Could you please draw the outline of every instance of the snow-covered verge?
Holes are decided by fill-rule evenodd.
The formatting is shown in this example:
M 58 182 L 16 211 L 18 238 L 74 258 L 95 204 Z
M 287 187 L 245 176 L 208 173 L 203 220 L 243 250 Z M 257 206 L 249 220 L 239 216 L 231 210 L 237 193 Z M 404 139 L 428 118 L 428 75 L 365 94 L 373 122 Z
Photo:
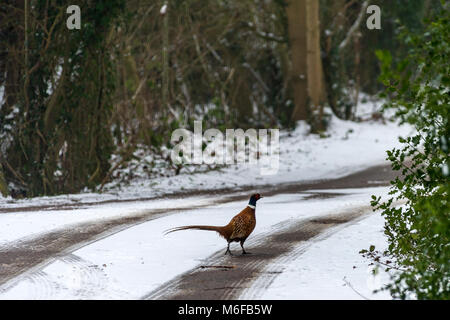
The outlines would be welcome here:
M 371 120 L 360 122 L 343 121 L 334 117 L 331 121 L 326 137 L 307 133 L 309 128 L 304 124 L 300 123 L 294 132 L 280 132 L 280 139 L 279 172 L 274 175 L 261 175 L 260 166 L 247 164 L 230 165 L 226 167 L 206 172 L 192 173 L 194 166 L 185 166 L 179 175 L 167 176 L 164 167 L 164 160 L 153 155 L 141 156 L 146 153 L 139 149 L 139 159 L 145 159 L 121 171 L 122 175 L 131 173 L 134 178 L 125 186 L 114 181 L 106 185 L 102 193 L 85 192 L 78 194 L 19 200 L 0 197 L 0 208 L 9 208 L 38 205 L 79 204 L 111 200 L 136 199 L 158 197 L 182 191 L 207 190 L 222 188 L 238 188 L 242 186 L 253 186 L 312 180 L 337 178 L 367 167 L 383 163 L 386 157 L 386 151 L 399 145 L 398 136 L 405 136 L 411 133 L 411 128 L 406 126 L 399 127 L 397 123 L 393 122 L 382 123 L 381 121 Z M 368 119 L 372 113 L 380 109 L 381 103 L 366 102 L 357 107 L 362 118 Z M 160 168 L 155 171 L 155 175 L 149 178 L 148 172 L 155 169 L 148 169 L 156 164 Z
M 198 231 L 179 232 L 164 236 L 162 232 L 172 227 L 190 224 L 200 224 L 223 225 L 246 204 L 239 201 L 193 210 L 188 210 L 161 217 L 132 227 L 92 243 L 72 252 L 58 255 L 50 264 L 40 267 L 13 280 L 0 288 L 0 299 L 139 299 L 183 273 L 202 264 L 208 263 L 208 257 L 225 249 L 227 243 L 214 233 Z M 343 280 L 344 276 L 352 286 L 366 296 L 373 298 L 366 287 L 366 283 L 378 283 L 367 270 L 368 261 L 358 255 L 358 251 L 373 243 L 382 250 L 384 240 L 381 232 L 382 220 L 376 215 L 340 231 L 328 239 L 314 238 L 302 245 L 309 246 L 308 250 L 291 263 L 283 267 L 284 271 L 263 294 L 263 298 L 303 298 L 359 298 Z M 252 243 L 264 239 L 266 234 L 283 231 L 283 227 L 312 217 L 336 214 L 360 207 L 366 207 L 372 194 L 385 197 L 388 191 L 386 187 L 360 189 L 339 189 L 340 197 L 321 199 L 308 197 L 309 192 L 276 195 L 259 200 L 257 208 L 257 226 L 247 242 L 247 249 L 252 250 Z M 47 212 L 47 225 L 53 219 L 59 219 L 57 211 Z M 233 244 L 231 249 L 240 251 L 238 244 Z M 88 216 L 94 207 L 84 212 L 83 216 Z M 16 214 L 10 214 L 10 223 Z M 28 213 L 29 218 L 34 214 Z

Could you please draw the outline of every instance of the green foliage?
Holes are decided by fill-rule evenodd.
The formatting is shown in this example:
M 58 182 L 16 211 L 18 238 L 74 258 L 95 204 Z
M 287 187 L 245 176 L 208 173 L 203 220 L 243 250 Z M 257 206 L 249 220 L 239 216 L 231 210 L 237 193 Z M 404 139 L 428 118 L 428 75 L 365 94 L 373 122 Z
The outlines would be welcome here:
M 323 54 L 324 73 L 327 88 L 328 102 L 333 111 L 339 118 L 352 119 L 356 108 L 357 96 L 359 91 L 371 94 L 375 94 L 384 89 L 377 80 L 380 70 L 375 54 L 376 50 L 388 50 L 393 53 L 391 58 L 395 61 L 404 57 L 408 49 L 408 44 L 402 42 L 397 38 L 401 25 L 416 33 L 423 32 L 424 27 L 422 20 L 426 17 L 436 14 L 435 10 L 441 7 L 439 0 L 398 0 L 394 1 L 388 0 L 380 0 L 375 3 L 369 3 L 378 5 L 382 12 L 381 22 L 382 30 L 370 30 L 365 26 L 366 14 L 360 26 L 344 49 L 338 50 L 340 45 L 360 12 L 362 1 L 326 0 L 321 0 L 321 15 L 322 33 L 321 37 Z
M 73 192 L 77 192 L 86 187 L 93 187 L 102 181 L 110 166 L 109 162 L 113 147 L 109 120 L 112 109 L 115 75 L 109 52 L 110 34 L 117 16 L 126 3 L 122 0 L 94 1 L 86 0 L 79 4 L 82 8 L 82 30 L 68 30 L 66 26 L 66 8 L 70 3 L 66 1 L 55 1 L 50 4 L 45 1 L 36 1 L 29 15 L 28 45 L 24 48 L 27 54 L 27 60 L 21 70 L 23 77 L 20 82 L 21 91 L 16 104 L 18 111 L 14 116 L 12 125 L 16 130 L 10 133 L 12 142 L 5 150 L 5 160 L 8 164 L 7 179 L 28 196 Z
M 429 23 L 424 33 L 418 36 L 403 31 L 401 38 L 410 48 L 408 56 L 393 67 L 392 56 L 386 52 L 378 51 L 377 55 L 381 62 L 382 74 L 380 78 L 386 87 L 392 101 L 385 107 L 393 108 L 401 122 L 413 125 L 418 132 L 413 136 L 399 139 L 404 147 L 388 151 L 388 158 L 391 162 L 393 169 L 402 174 L 393 181 L 390 193 L 392 197 L 384 203 L 380 198 L 373 197 L 372 206 L 376 209 L 380 209 L 385 219 L 385 233 L 388 238 L 389 246 L 385 254 L 395 258 L 403 270 L 393 275 L 393 282 L 387 286 L 393 296 L 404 299 L 412 294 L 421 299 L 450 299 L 450 199 L 449 158 L 450 116 L 450 17 L 448 10 L 442 12 L 437 20 Z M 405 201 L 404 205 L 399 207 L 396 201 Z

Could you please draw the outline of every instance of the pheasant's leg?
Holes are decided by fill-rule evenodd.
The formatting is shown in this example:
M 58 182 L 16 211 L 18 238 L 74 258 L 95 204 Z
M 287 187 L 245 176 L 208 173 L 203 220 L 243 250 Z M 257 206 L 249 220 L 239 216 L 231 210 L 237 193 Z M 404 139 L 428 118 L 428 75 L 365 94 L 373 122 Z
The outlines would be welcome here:
M 230 250 L 230 242 L 228 242 L 227 251 L 226 249 L 225 256 L 228 252 L 231 256 L 232 254 Z
M 242 250 L 242 254 L 250 254 L 250 252 L 246 252 L 243 245 L 245 240 L 241 240 L 240 243 Z

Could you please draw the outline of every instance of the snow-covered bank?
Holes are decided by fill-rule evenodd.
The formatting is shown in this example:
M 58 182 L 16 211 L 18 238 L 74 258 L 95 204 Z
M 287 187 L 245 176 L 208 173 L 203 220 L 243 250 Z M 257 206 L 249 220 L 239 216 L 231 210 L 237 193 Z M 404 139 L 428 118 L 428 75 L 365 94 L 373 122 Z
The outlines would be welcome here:
M 305 125 L 300 124 L 294 132 L 281 132 L 280 139 L 280 155 L 279 172 L 275 175 L 260 175 L 260 167 L 248 164 L 231 165 L 223 169 L 191 174 L 186 172 L 190 168 L 185 168 L 180 175 L 165 177 L 157 177 L 150 179 L 144 173 L 145 162 L 133 169 L 134 178 L 128 186 L 119 186 L 115 182 L 107 184 L 103 193 L 94 193 L 88 192 L 79 194 L 20 200 L 0 197 L 0 208 L 9 208 L 29 206 L 73 204 L 93 203 L 112 200 L 137 199 L 157 197 L 182 191 L 207 190 L 222 188 L 238 188 L 242 186 L 274 185 L 280 183 L 305 181 L 328 178 L 337 178 L 374 165 L 384 163 L 386 156 L 386 151 L 400 145 L 396 137 L 408 135 L 411 130 L 408 126 L 399 127 L 396 123 L 390 122 L 384 124 L 379 121 L 352 122 L 340 120 L 333 117 L 326 138 L 318 135 L 307 134 L 307 129 Z M 360 113 L 369 114 L 380 107 L 380 103 L 375 104 L 368 102 L 359 106 Z
M 207 262 L 208 257 L 225 249 L 226 243 L 214 233 L 198 231 L 186 231 L 163 236 L 163 232 L 171 227 L 189 224 L 202 224 L 223 225 L 245 206 L 245 202 L 240 201 L 194 210 L 182 211 L 140 224 L 90 244 L 70 253 L 59 255 L 52 263 L 17 278 L 0 288 L 0 299 L 139 299 L 180 274 Z M 367 207 L 371 194 L 386 196 L 388 188 L 338 189 L 342 195 L 332 198 L 306 198 L 310 193 L 283 194 L 262 199 L 258 204 L 256 229 L 248 241 L 247 248 L 251 250 L 253 243 L 264 240 L 266 234 L 282 231 L 280 224 L 285 226 L 315 216 L 337 214 L 358 207 Z M 310 281 L 319 281 L 318 287 L 329 286 L 329 293 L 323 292 L 326 298 L 341 298 L 339 288 L 342 284 L 342 276 L 348 275 L 348 279 L 352 284 L 359 285 L 361 279 L 369 279 L 362 261 L 358 262 L 355 256 L 359 250 L 367 247 L 367 243 L 378 244 L 379 235 L 371 231 L 380 229 L 379 220 L 374 220 L 378 225 L 371 225 L 365 238 L 352 237 L 352 246 L 340 248 L 334 247 L 341 242 L 329 242 L 326 250 L 335 250 L 346 256 L 333 258 L 329 265 L 318 260 L 332 258 L 321 256 L 325 252 L 315 249 L 318 244 L 314 238 L 309 242 L 315 253 L 308 260 L 312 269 L 317 268 L 317 274 Z M 298 279 L 296 266 L 288 266 L 286 271 L 291 279 L 290 290 L 294 287 L 302 287 L 303 278 Z M 356 263 L 362 275 L 354 276 L 353 270 L 347 271 L 349 266 Z M 232 251 L 239 250 L 239 244 L 232 244 Z M 331 283 L 329 277 L 337 276 Z M 54 211 L 47 215 L 55 217 Z M 319 271 L 330 274 L 320 275 Z

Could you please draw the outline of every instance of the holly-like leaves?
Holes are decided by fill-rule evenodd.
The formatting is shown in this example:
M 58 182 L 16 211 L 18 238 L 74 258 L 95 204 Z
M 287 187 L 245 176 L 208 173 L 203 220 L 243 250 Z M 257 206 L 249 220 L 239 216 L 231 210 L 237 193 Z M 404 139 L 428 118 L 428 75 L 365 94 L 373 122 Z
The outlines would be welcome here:
M 394 67 L 389 52 L 376 52 L 381 62 L 382 74 L 380 78 L 390 94 L 391 100 L 385 107 L 396 110 L 396 116 L 401 122 L 413 125 L 417 131 L 415 135 L 398 139 L 404 147 L 387 151 L 387 158 L 391 163 L 393 169 L 402 174 L 391 182 L 390 199 L 384 202 L 373 195 L 371 204 L 375 210 L 380 210 L 385 219 L 385 233 L 388 237 L 389 245 L 386 255 L 394 258 L 403 271 L 394 274 L 392 283 L 386 287 L 394 297 L 407 298 L 411 293 L 420 299 L 450 299 L 450 204 L 449 155 L 448 144 L 450 133 L 450 85 L 449 81 L 450 69 L 450 32 L 449 11 L 444 11 L 438 20 L 428 25 L 427 32 L 422 35 L 403 34 L 403 38 L 411 47 L 410 54 Z M 380 262 L 380 255 L 374 254 L 376 248 L 372 246 L 368 249 L 360 252 L 375 262 Z M 395 200 L 406 200 L 406 204 L 400 207 L 392 205 Z

